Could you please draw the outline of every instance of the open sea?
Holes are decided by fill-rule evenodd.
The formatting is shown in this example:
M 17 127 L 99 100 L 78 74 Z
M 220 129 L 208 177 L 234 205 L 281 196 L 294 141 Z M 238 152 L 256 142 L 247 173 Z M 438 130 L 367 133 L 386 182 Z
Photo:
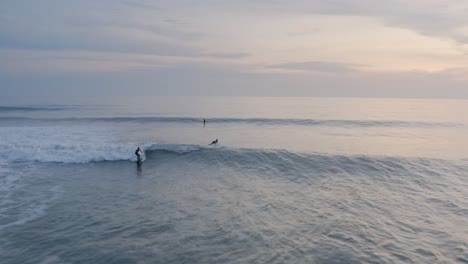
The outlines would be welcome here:
M 455 100 L 223 97 L 137 97 L 131 98 L 115 98 L 92 104 L 50 105 L 0 105 L 0 264 L 162 263 L 468 263 L 468 101 Z M 134 150 L 140 146 L 145 152 L 145 162 L 135 163 Z M 220 141 L 217 146 L 207 145 L 216 138 Z

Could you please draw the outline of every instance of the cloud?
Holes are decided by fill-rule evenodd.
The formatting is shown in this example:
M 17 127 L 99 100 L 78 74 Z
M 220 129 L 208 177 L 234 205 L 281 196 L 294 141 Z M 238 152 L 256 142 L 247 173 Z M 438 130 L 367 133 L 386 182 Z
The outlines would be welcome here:
M 175 15 L 171 12 L 165 13 L 168 8 L 177 9 L 177 5 L 169 2 L 156 2 L 129 0 L 107 0 L 97 1 L 85 0 L 69 3 L 45 0 L 40 3 L 23 0 L 13 1 L 0 2 L 0 45 L 0 49 L 22 50 L 85 52 L 120 53 L 143 54 L 154 56 L 169 56 L 182 58 L 235 60 L 248 57 L 249 53 L 234 51 L 225 51 L 219 49 L 215 52 L 202 45 L 197 45 L 199 41 L 206 37 L 204 33 L 192 30 L 188 27 L 184 17 Z M 95 11 L 100 9 L 105 11 Z
M 0 49 L 0 61 L 5 63 L 0 63 L 0 72 L 14 74 L 51 73 L 61 74 L 62 73 L 118 72 L 125 73 L 139 71 L 145 71 L 163 68 L 173 68 L 177 65 L 198 65 L 198 67 L 206 67 L 210 65 L 220 68 L 228 66 L 232 68 L 239 66 L 235 61 L 249 55 L 242 53 L 210 53 L 201 55 L 200 57 L 196 56 L 182 57 L 184 56 L 164 56 L 134 53 L 104 52 L 97 51 L 45 50 Z
M 5 38 L 0 41 L 0 48 L 7 49 L 44 50 L 54 50 L 58 51 L 69 50 L 96 51 L 146 54 L 166 56 L 177 56 L 198 57 L 203 55 L 203 51 L 195 48 L 183 46 L 175 43 L 167 43 L 149 40 L 145 41 L 140 41 L 137 37 L 131 38 L 117 35 L 107 32 L 86 32 L 82 34 L 75 31 L 74 33 L 68 32 L 37 32 L 26 35 L 21 32 L 9 34 L 5 32 L 1 35 Z
M 385 0 L 381 1 L 371 0 L 281 0 L 261 1 L 240 0 L 236 1 L 231 1 L 226 4 L 232 12 L 249 13 L 253 15 L 267 14 L 272 16 L 290 14 L 324 15 L 339 16 L 359 16 L 375 18 L 390 27 L 395 27 L 407 29 L 423 35 L 440 38 L 446 38 L 451 39 L 459 43 L 468 43 L 467 33 L 460 33 L 459 29 L 463 28 L 468 26 L 468 1 L 464 0 Z M 205 0 L 204 3 L 210 3 L 215 6 L 215 0 Z
M 333 62 L 314 61 L 302 62 L 290 63 L 270 65 L 266 68 L 287 70 L 306 71 L 326 73 L 345 73 L 352 72 L 356 71 L 356 68 L 362 66 L 357 64 L 350 64 Z
M 160 7 L 153 3 L 143 0 L 137 1 L 139 0 L 128 0 L 126 1 L 121 1 L 121 4 L 127 6 L 137 8 L 146 9 L 159 10 L 160 8 Z
M 464 0 L 415 0 L 411 1 L 403 0 L 387 0 L 383 1 L 367 0 L 350 0 L 342 1 L 334 0 L 330 1 L 308 0 L 299 0 L 293 1 L 277 0 L 273 6 L 275 11 L 314 14 L 362 16 L 372 17 L 382 21 L 389 26 L 404 28 L 414 31 L 424 35 L 435 37 L 449 38 L 460 43 L 468 43 L 467 35 L 456 31 L 459 29 L 468 26 L 468 1 Z
M 239 52 L 237 53 L 205 53 L 204 55 L 208 57 L 220 58 L 233 59 L 239 59 L 248 57 L 251 55 L 248 53 Z
M 148 20 L 144 21 L 145 16 L 136 16 L 129 10 L 123 10 L 110 1 L 105 0 L 98 4 L 85 0 L 68 5 L 61 2 L 56 3 L 49 0 L 45 0 L 40 4 L 33 2 L 27 5 L 22 0 L 14 1 L 0 3 L 0 49 L 50 50 L 61 51 L 65 50 L 78 51 L 115 52 L 145 54 L 164 56 L 193 57 L 205 57 L 207 52 L 203 49 L 189 44 L 203 37 L 201 33 L 180 29 L 169 23 Z M 106 12 L 96 14 L 93 10 L 106 7 Z M 236 58 L 241 56 L 224 56 L 220 55 L 216 57 Z M 145 2 L 132 2 L 132 4 L 141 5 Z

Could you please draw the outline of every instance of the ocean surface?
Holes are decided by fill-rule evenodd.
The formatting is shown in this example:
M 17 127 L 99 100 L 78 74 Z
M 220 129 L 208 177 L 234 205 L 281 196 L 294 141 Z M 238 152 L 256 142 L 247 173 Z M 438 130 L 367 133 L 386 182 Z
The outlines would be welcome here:
M 468 101 L 448 100 L 214 97 L 137 97 L 131 98 L 112 98 L 91 104 L 49 105 L 0 105 L 0 264 L 108 263 L 464 263 L 468 263 Z M 133 151 L 139 146 L 145 151 L 145 162 L 136 163 Z M 217 146 L 207 145 L 216 138 L 220 141 Z

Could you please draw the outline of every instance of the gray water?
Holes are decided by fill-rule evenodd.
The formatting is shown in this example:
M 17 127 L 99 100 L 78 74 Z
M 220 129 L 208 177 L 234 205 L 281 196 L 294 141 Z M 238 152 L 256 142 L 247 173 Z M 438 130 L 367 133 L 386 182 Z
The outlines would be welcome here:
M 131 102 L 119 102 L 115 105 L 16 106 L 0 107 L 0 263 L 468 263 L 468 187 L 467 118 L 461 114 L 468 106 L 467 101 L 439 101 L 384 99 L 212 98 L 154 98 L 136 105 Z M 133 150 L 140 145 L 145 151 L 146 160 L 140 164 L 134 163 Z M 206 144 L 219 137 L 220 145 L 213 147 Z M 201 122 L 204 117 L 208 121 L 205 128 Z

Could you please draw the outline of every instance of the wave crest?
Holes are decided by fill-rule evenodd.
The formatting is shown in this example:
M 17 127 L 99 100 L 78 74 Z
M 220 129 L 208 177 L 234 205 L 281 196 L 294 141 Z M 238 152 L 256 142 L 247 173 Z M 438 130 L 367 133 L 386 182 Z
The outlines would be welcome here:
M 393 157 L 380 157 L 314 154 L 297 153 L 284 150 L 262 149 L 250 149 L 179 144 L 160 144 L 156 143 L 136 144 L 132 143 L 110 144 L 103 144 L 99 145 L 86 143 L 82 144 L 38 144 L 29 145 L 15 144 L 0 145 L 0 157 L 6 161 L 23 161 L 69 163 L 73 164 L 110 161 L 137 161 L 134 152 L 137 146 L 141 147 L 150 162 L 155 155 L 178 154 L 176 155 L 191 154 L 199 155 L 197 161 L 210 163 L 215 162 L 237 168 L 249 169 L 268 168 L 278 170 L 298 170 L 322 172 L 342 172 L 354 174 L 365 171 L 369 172 L 390 173 L 400 170 L 404 170 L 408 166 L 425 167 L 424 170 L 429 170 L 435 164 L 447 164 L 447 161 L 428 159 Z M 467 162 L 462 161 L 451 164 L 461 164 L 464 168 Z
M 72 163 L 84 163 L 108 161 L 122 161 L 126 160 L 131 161 L 135 160 L 134 152 L 138 144 L 127 143 L 117 144 L 91 144 L 87 143 L 65 144 L 44 144 L 39 143 L 35 144 L 8 144 L 0 146 L 0 157 L 9 161 L 24 161 L 47 162 Z M 189 145 L 165 144 L 142 144 L 141 147 L 144 152 L 155 151 L 164 151 L 182 154 L 203 149 L 203 146 Z

